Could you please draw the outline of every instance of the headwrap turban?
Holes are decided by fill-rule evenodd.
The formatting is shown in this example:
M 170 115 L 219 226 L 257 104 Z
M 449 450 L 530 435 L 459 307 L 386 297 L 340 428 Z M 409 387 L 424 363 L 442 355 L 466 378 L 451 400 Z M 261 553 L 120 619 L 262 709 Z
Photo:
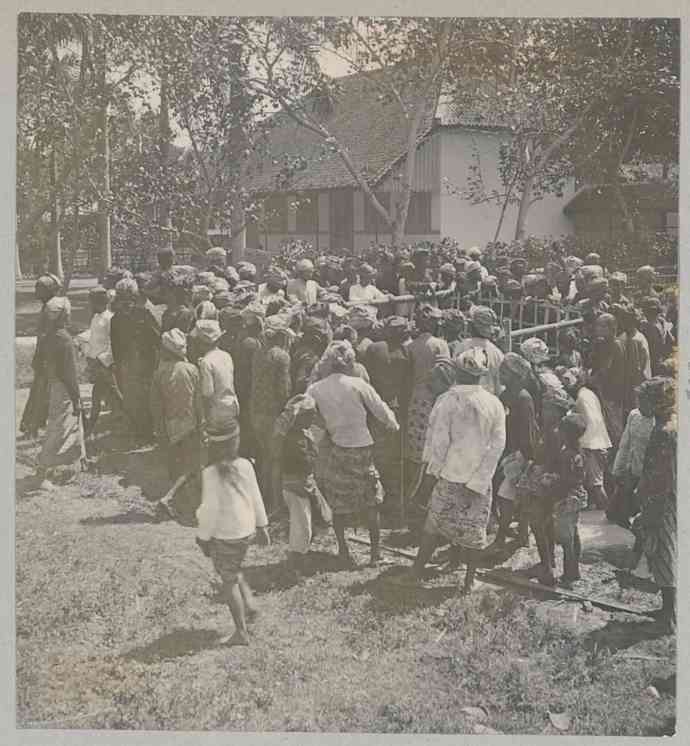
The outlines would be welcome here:
M 532 374 L 532 369 L 526 359 L 519 354 L 510 352 L 505 355 L 501 364 L 502 367 L 509 371 L 524 382 L 528 380 Z
M 210 344 L 214 344 L 223 335 L 218 321 L 213 319 L 200 319 L 196 324 L 191 333 L 191 336 L 204 341 Z
M 68 317 L 71 311 L 71 304 L 69 300 L 66 296 L 55 296 L 46 303 L 45 309 L 46 317 L 50 322 L 55 322 L 64 317 L 64 318 Z
M 495 312 L 490 308 L 486 306 L 476 306 L 472 308 L 470 315 L 470 321 L 478 333 L 488 338 L 494 334 L 497 323 L 497 318 Z
M 210 289 L 205 285 L 194 285 L 192 288 L 192 302 L 196 305 L 202 302 L 206 301 L 210 301 L 212 297 L 212 293 Z
M 454 363 L 457 370 L 475 378 L 479 378 L 487 374 L 489 369 L 488 364 L 488 355 L 485 349 L 480 347 L 475 347 L 464 351 L 454 358 Z
M 123 278 L 116 283 L 115 288 L 118 298 L 125 299 L 131 299 L 138 296 L 138 286 L 136 281 L 132 278 Z
M 185 334 L 178 329 L 175 328 L 161 335 L 161 341 L 162 347 L 180 359 L 184 359 L 186 355 L 187 350 Z
M 198 304 L 195 309 L 195 315 L 198 320 L 217 320 L 218 316 L 218 310 L 214 304 L 210 300 L 205 300 Z
M 527 361 L 533 364 L 539 364 L 547 361 L 550 356 L 549 349 L 544 341 L 536 337 L 532 337 L 524 341 L 520 346 L 520 352 Z
M 249 262 L 243 261 L 238 263 L 237 267 L 238 275 L 240 280 L 248 280 L 252 281 L 255 279 L 257 270 L 255 265 Z

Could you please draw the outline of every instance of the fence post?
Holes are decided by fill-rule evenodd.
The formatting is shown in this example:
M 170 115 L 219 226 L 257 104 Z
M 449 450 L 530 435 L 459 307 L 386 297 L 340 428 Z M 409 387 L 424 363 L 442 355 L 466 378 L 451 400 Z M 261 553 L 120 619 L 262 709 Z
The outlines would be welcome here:
M 503 320 L 503 325 L 504 333 L 507 338 L 507 352 L 512 352 L 512 339 L 511 335 L 512 327 L 512 321 L 511 317 L 508 317 Z

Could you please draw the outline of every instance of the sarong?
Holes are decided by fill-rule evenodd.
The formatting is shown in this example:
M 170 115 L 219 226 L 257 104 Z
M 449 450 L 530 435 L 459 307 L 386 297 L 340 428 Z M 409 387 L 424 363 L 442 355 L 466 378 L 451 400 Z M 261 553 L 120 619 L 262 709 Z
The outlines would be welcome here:
M 414 387 L 408 411 L 406 435 L 405 454 L 406 458 L 417 463 L 421 463 L 430 414 L 435 400 L 433 392 L 427 383 L 421 383 Z
M 73 404 L 68 392 L 61 380 L 51 379 L 49 385 L 49 401 L 46 437 L 39 458 L 39 465 L 46 468 L 76 463 L 84 454 L 83 449 L 83 440 L 80 434 L 80 419 L 73 414 Z
M 474 549 L 483 549 L 486 545 L 491 503 L 491 493 L 480 494 L 468 489 L 464 484 L 450 482 L 440 478 L 433 489 L 424 531 L 447 538 L 453 545 Z
M 647 562 L 656 584 L 660 587 L 676 587 L 675 581 L 677 557 L 677 521 L 675 501 L 669 500 L 665 503 L 663 516 L 658 526 L 644 536 L 643 547 Z
M 383 491 L 373 459 L 373 446 L 350 448 L 340 447 L 332 443 L 329 438 L 324 438 L 320 446 L 316 475 L 317 483 L 334 514 L 346 514 L 359 513 L 366 509 L 381 504 L 383 497 Z

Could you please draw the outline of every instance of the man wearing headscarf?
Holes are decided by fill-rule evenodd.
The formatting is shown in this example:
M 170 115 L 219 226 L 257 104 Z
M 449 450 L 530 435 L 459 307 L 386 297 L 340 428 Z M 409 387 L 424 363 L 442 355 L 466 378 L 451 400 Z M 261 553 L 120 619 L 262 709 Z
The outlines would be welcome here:
M 122 394 L 118 388 L 114 373 L 114 362 L 112 352 L 110 327 L 113 314 L 109 308 L 108 291 L 101 286 L 97 286 L 89 291 L 89 298 L 92 314 L 89 329 L 89 337 L 86 354 L 87 366 L 87 372 L 90 381 L 93 385 L 91 397 L 91 411 L 87 422 L 84 428 L 86 436 L 93 433 L 100 414 L 101 405 L 104 400 L 113 408 L 122 409 Z
M 514 506 L 517 495 L 517 482 L 530 466 L 537 461 L 540 436 L 534 400 L 528 389 L 528 384 L 532 376 L 530 364 L 520 355 L 510 352 L 505 355 L 499 369 L 500 383 L 506 387 L 500 397 L 507 411 L 505 455 L 501 463 L 504 477 L 498 491 L 498 500 L 499 526 L 495 541 L 498 546 L 505 542 L 514 516 Z M 520 538 L 523 543 L 527 541 L 526 526 L 522 525 Z
M 648 343 L 652 375 L 659 375 L 662 371 L 662 363 L 672 354 L 675 342 L 669 323 L 661 313 L 662 309 L 658 296 L 647 296 L 640 301 L 640 306 L 644 315 L 644 319 L 640 325 L 640 330 L 646 339 Z
M 222 276 L 226 267 L 227 261 L 227 254 L 225 248 L 217 246 L 207 250 L 205 256 L 207 268 L 217 276 Z
M 485 306 L 475 306 L 470 315 L 470 337 L 458 344 L 455 353 L 457 355 L 469 349 L 478 348 L 484 349 L 487 354 L 487 373 L 481 378 L 480 383 L 489 393 L 499 396 L 503 387 L 500 382 L 499 371 L 504 355 L 492 340 L 496 338 L 498 331 L 496 314 L 489 308 Z
M 186 360 L 186 337 L 178 328 L 163 333 L 161 340 L 160 360 L 152 380 L 150 391 L 150 409 L 154 428 L 159 444 L 167 450 L 169 478 L 174 483 L 183 476 L 188 477 L 186 484 L 174 494 L 174 498 L 161 501 L 161 506 L 182 522 L 188 524 L 192 519 L 200 501 L 199 478 L 201 467 L 201 446 L 204 417 L 198 368 Z
M 373 301 L 385 301 L 388 296 L 375 286 L 376 270 L 370 265 L 364 262 L 359 269 L 359 282 L 350 287 L 348 300 L 351 302 L 364 303 L 369 303 Z
M 160 340 L 160 330 L 157 326 L 153 317 L 143 306 L 136 304 L 139 293 L 137 283 L 132 279 L 124 279 L 117 282 L 115 311 L 111 321 L 111 344 L 117 382 L 123 397 L 123 407 L 128 420 L 134 431 L 133 436 L 138 442 L 150 442 L 153 433 L 149 403 L 149 395 L 152 378 L 157 365 Z
M 625 364 L 625 344 L 617 335 L 617 322 L 612 314 L 602 314 L 594 321 L 594 341 L 592 353 L 591 374 L 592 387 L 600 398 L 608 433 L 615 449 L 620 439 L 624 425 L 624 407 L 626 402 L 632 401 L 633 395 L 629 385 L 625 386 L 626 377 Z
M 398 422 L 405 422 L 411 386 L 411 366 L 409 354 L 404 343 L 408 334 L 408 323 L 406 319 L 392 315 L 385 320 L 381 340 L 373 342 L 369 345 L 364 356 L 364 363 L 369 374 L 372 386 L 394 413 Z M 402 441 L 400 431 L 393 431 L 373 425 L 374 445 L 374 460 L 380 475 L 385 494 L 384 503 L 387 509 L 393 507 L 392 501 L 399 499 L 402 487 L 401 480 Z
M 435 398 L 431 385 L 431 374 L 438 357 L 450 358 L 449 344 L 439 336 L 442 311 L 424 303 L 417 309 L 416 326 L 420 333 L 407 347 L 411 365 L 411 380 L 412 384 L 410 400 L 407 412 L 407 426 L 405 436 L 406 481 L 408 486 L 415 484 L 422 465 L 422 455 L 428 420 Z
M 616 319 L 620 331 L 619 338 L 623 345 L 624 363 L 623 367 L 624 378 L 621 382 L 625 396 L 623 403 L 623 419 L 627 420 L 628 415 L 637 405 L 636 388 L 645 380 L 652 377 L 650 357 L 650 351 L 647 340 L 638 328 L 639 321 L 637 311 L 630 305 L 617 305 L 612 306 L 612 311 Z
M 423 455 L 427 476 L 434 484 L 419 551 L 407 580 L 418 581 L 439 540 L 445 540 L 460 551 L 460 556 L 468 565 L 464 592 L 469 591 L 472 583 L 474 566 L 486 545 L 491 503 L 491 481 L 506 442 L 506 416 L 500 400 L 481 386 L 478 381 L 488 372 L 488 356 L 484 349 L 478 347 L 465 350 L 455 358 L 456 377 L 455 384 L 435 402 L 429 421 Z
M 276 315 L 265 319 L 261 347 L 255 354 L 252 369 L 251 393 L 249 403 L 250 414 L 257 447 L 257 473 L 265 502 L 270 511 L 277 506 L 277 495 L 273 494 L 271 478 L 272 467 L 271 458 L 271 444 L 275 423 L 292 393 L 290 346 L 293 334 L 290 328 L 290 318 L 286 315 Z
M 21 432 L 31 438 L 37 437 L 39 428 L 43 427 L 46 423 L 48 415 L 49 391 L 48 379 L 46 373 L 46 360 L 44 355 L 43 344 L 47 331 L 46 304 L 61 291 L 61 281 L 53 274 L 43 274 L 37 279 L 35 287 L 35 296 L 41 303 L 41 310 L 38 318 L 36 342 L 36 347 L 32 361 L 32 368 L 34 372 L 34 378 L 31 385 L 29 396 L 22 415 L 20 426 Z
M 638 268 L 636 272 L 636 287 L 633 294 L 633 300 L 637 305 L 643 299 L 647 297 L 657 297 L 657 293 L 654 287 L 654 283 L 657 277 L 656 269 L 649 265 L 645 265 Z
M 235 366 L 235 389 L 238 397 L 240 409 L 240 454 L 244 457 L 253 459 L 256 455 L 256 442 L 250 408 L 251 390 L 254 377 L 254 365 L 255 357 L 261 346 L 260 340 L 265 310 L 264 306 L 257 302 L 249 304 L 240 311 L 240 317 L 241 327 L 229 350 Z
M 296 263 L 295 270 L 296 277 L 289 280 L 287 284 L 287 297 L 294 302 L 302 303 L 309 307 L 317 302 L 321 289 L 317 283 L 313 280 L 314 270 L 314 266 L 311 260 L 305 258 L 300 260 Z
M 608 277 L 610 299 L 612 304 L 630 305 L 630 300 L 623 294 L 628 282 L 626 274 L 622 272 L 614 272 Z
M 185 334 L 189 334 L 195 323 L 194 313 L 189 304 L 190 298 L 190 287 L 186 277 L 172 275 L 167 278 L 165 289 L 166 310 L 163 314 L 161 322 L 161 331 L 166 332 L 176 328 Z
M 58 465 L 74 464 L 85 457 L 83 434 L 81 427 L 81 406 L 75 348 L 72 338 L 66 329 L 70 319 L 71 305 L 65 296 L 54 296 L 45 305 L 45 328 L 44 349 L 46 372 L 49 390 L 49 400 L 46 435 L 38 461 L 38 474 L 43 489 L 54 489 L 49 477 L 52 469 Z
M 257 299 L 265 305 L 277 298 L 284 298 L 288 280 L 286 273 L 276 266 L 270 266 L 266 271 L 264 277 L 265 281 L 258 286 L 257 295 Z
M 332 331 L 327 319 L 307 316 L 302 325 L 302 335 L 295 344 L 291 352 L 291 366 L 292 388 L 294 394 L 303 394 L 307 387 L 312 373 L 332 338 Z

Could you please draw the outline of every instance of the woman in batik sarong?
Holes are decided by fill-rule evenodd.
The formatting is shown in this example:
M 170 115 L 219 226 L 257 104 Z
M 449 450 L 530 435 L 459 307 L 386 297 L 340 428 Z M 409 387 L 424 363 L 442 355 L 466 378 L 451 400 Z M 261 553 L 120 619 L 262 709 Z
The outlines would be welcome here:
M 379 543 L 379 506 L 382 502 L 383 492 L 373 457 L 373 439 L 366 422 L 369 414 L 390 430 L 398 430 L 398 424 L 394 415 L 372 386 L 354 375 L 355 352 L 351 344 L 345 341 L 338 341 L 330 344 L 325 353 L 328 358 L 331 374 L 310 386 L 305 393 L 315 401 L 327 434 L 321 442 L 316 478 L 318 485 L 333 512 L 333 524 L 337 539 L 340 559 L 347 564 L 352 563 L 344 532 L 347 523 L 366 511 L 371 542 L 371 564 L 380 562 Z
M 430 413 L 436 398 L 431 387 L 431 373 L 439 357 L 450 358 L 450 353 L 447 342 L 438 336 L 442 314 L 440 310 L 424 304 L 419 310 L 416 319 L 416 326 L 420 333 L 406 348 L 411 362 L 412 392 L 407 413 L 405 452 L 407 478 L 405 482 L 409 485 L 416 485 L 422 464 L 422 456 Z
M 75 348 L 72 338 L 65 328 L 69 322 L 71 309 L 69 300 L 63 296 L 57 296 L 50 299 L 45 306 L 46 335 L 44 341 L 45 372 L 48 381 L 49 397 L 46 437 L 38 461 L 38 474 L 43 489 L 54 489 L 50 480 L 51 472 L 56 466 L 76 464 L 85 457 L 81 424 L 81 407 Z
M 491 486 L 493 475 L 505 446 L 505 410 L 500 400 L 481 386 L 479 380 L 488 373 L 488 354 L 483 348 L 471 348 L 455 358 L 456 384 L 439 397 L 431 413 L 423 456 L 428 474 L 435 482 L 418 555 L 406 580 L 415 581 L 419 580 L 439 541 L 447 541 L 459 549 L 459 556 L 472 568 L 486 544 L 491 504 Z
M 645 386 L 645 393 L 653 404 L 655 423 L 646 452 L 644 468 L 637 491 L 642 506 L 641 513 L 634 521 L 634 532 L 639 535 L 649 567 L 662 594 L 662 607 L 657 613 L 660 619 L 672 632 L 675 628 L 676 618 L 677 510 L 676 476 L 677 424 L 674 411 L 675 401 L 675 388 L 673 379 L 658 377 L 648 380 Z

